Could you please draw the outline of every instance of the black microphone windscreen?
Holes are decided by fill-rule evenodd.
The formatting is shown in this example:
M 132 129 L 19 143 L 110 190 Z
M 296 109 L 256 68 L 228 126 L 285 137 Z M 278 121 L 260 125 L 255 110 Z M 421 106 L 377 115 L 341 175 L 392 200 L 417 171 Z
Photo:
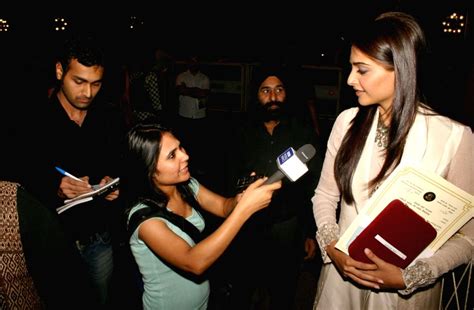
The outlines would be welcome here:
M 296 153 L 296 156 L 304 163 L 308 162 L 311 158 L 313 158 L 316 153 L 316 149 L 310 144 L 305 144 L 298 149 Z

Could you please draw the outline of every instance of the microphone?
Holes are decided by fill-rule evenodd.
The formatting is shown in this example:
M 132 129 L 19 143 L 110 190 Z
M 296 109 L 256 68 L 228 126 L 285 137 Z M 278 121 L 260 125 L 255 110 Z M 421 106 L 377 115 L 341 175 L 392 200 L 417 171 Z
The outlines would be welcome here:
M 310 144 L 306 144 L 302 146 L 295 152 L 293 148 L 291 147 L 287 149 L 281 154 L 277 158 L 277 164 L 279 169 L 264 182 L 264 184 L 270 184 L 280 180 L 284 178 L 285 176 L 293 182 L 298 179 L 308 171 L 306 164 L 309 160 L 313 158 L 317 150 Z

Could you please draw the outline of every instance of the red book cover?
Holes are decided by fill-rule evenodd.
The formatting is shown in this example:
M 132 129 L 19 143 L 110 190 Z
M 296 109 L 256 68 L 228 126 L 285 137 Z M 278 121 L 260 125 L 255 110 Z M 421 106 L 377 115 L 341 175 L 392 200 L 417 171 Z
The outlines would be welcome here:
M 364 252 L 364 248 L 369 248 L 380 258 L 401 268 L 405 268 L 436 238 L 437 232 L 426 220 L 411 209 L 400 200 L 395 199 L 386 206 L 383 210 L 353 241 L 349 246 L 349 253 L 352 258 L 362 262 L 372 263 L 366 256 Z

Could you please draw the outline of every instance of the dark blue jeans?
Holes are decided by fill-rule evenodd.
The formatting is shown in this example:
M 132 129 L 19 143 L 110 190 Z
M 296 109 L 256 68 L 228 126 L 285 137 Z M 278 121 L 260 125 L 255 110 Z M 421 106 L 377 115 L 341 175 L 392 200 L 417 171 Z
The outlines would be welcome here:
M 94 289 L 99 303 L 103 305 L 107 303 L 109 296 L 109 289 L 114 266 L 113 259 L 113 254 L 110 233 L 106 232 L 96 233 L 89 238 L 91 239 L 86 242 L 82 241 L 76 241 L 76 245 L 82 258 L 86 265 L 89 273 L 89 276 L 94 286 Z

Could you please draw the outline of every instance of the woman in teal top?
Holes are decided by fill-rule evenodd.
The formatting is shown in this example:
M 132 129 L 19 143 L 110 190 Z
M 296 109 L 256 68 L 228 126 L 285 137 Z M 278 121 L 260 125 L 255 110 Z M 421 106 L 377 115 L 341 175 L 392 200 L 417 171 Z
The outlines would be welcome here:
M 209 295 L 209 283 L 201 276 L 216 260 L 223 253 L 244 223 L 252 214 L 268 206 L 274 191 L 281 187 L 281 181 L 263 186 L 264 179 L 260 179 L 251 184 L 244 193 L 231 198 L 225 198 L 211 191 L 202 185 L 190 175 L 188 168 L 189 157 L 171 131 L 157 124 L 139 124 L 128 132 L 128 161 L 126 166 L 128 171 L 123 188 L 132 207 L 128 214 L 129 220 L 136 211 L 146 207 L 161 208 L 183 218 L 202 231 L 205 225 L 203 218 L 193 206 L 198 206 L 214 215 L 226 218 L 220 226 L 209 236 L 197 243 L 185 232 L 164 217 L 156 216 L 149 217 L 139 224 L 132 234 L 130 240 L 131 249 L 140 270 L 144 284 L 143 303 L 144 309 L 206 309 Z

